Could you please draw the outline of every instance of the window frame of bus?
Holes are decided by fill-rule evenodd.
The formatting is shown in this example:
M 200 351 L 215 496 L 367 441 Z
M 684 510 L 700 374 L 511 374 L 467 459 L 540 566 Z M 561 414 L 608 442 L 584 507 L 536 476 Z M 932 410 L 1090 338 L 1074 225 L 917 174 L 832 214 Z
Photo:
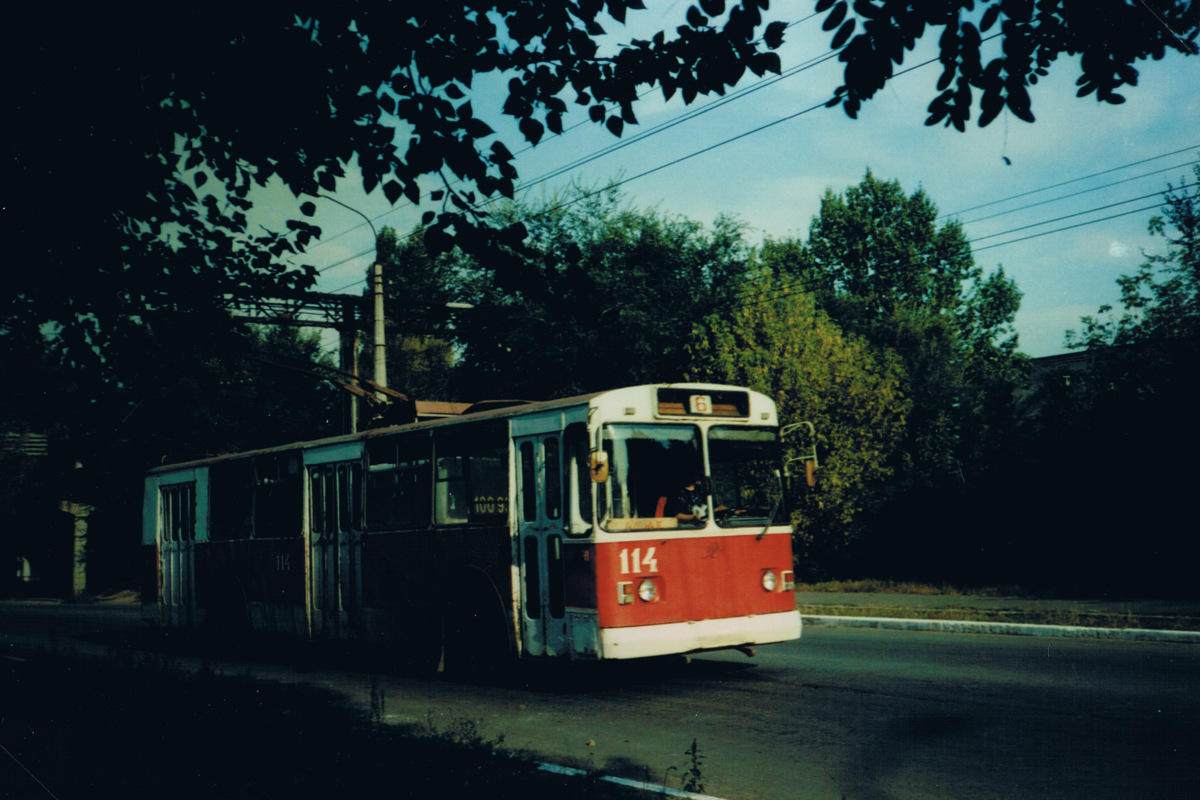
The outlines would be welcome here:
M 277 539 L 296 538 L 302 536 L 303 490 L 303 470 L 301 466 L 301 455 L 298 450 L 258 456 L 251 459 L 253 463 L 254 481 L 252 507 L 253 520 L 249 539 Z
M 639 531 L 666 529 L 689 531 L 702 530 L 712 518 L 711 493 L 706 491 L 709 509 L 701 528 L 685 527 L 670 523 L 674 516 L 627 516 L 617 517 L 609 516 L 611 504 L 607 487 L 613 486 L 617 478 L 618 461 L 612 447 L 613 438 L 608 433 L 614 429 L 641 428 L 656 430 L 677 429 L 689 429 L 692 433 L 691 441 L 695 444 L 695 460 L 688 472 L 699 471 L 706 475 L 706 443 L 703 427 L 693 422 L 673 421 L 666 423 L 638 422 L 618 422 L 606 423 L 601 430 L 600 440 L 609 460 L 609 476 L 607 481 L 599 485 L 595 505 L 596 515 L 604 531 L 620 534 Z M 648 522 L 643 525 L 609 525 L 612 520 L 661 520 L 657 522 Z M 659 494 L 669 500 L 671 494 Z M 681 486 L 666 490 L 677 491 Z
M 706 445 L 709 463 L 710 496 L 713 509 L 729 498 L 719 495 L 718 488 L 726 485 L 722 475 L 718 475 L 718 467 L 727 463 L 714 457 L 713 442 L 753 441 L 750 436 L 725 436 L 726 432 L 738 434 L 767 434 L 772 437 L 773 451 L 770 466 L 776 479 L 780 481 L 769 524 L 775 524 L 780 515 L 787 515 L 786 490 L 781 481 L 779 473 L 782 468 L 782 445 L 777 427 L 765 426 L 714 424 L 706 431 Z M 714 512 L 714 520 L 720 528 L 760 527 L 769 520 L 758 516 L 745 517 L 729 516 L 724 517 Z M 737 508 L 738 504 L 731 506 L 725 503 L 728 508 Z
M 210 508 L 208 541 L 246 541 L 252 539 L 254 522 L 254 498 L 256 481 L 253 458 L 244 457 L 213 463 L 209 468 L 209 482 Z
M 429 431 L 372 438 L 366 442 L 367 460 L 365 526 L 371 532 L 426 529 L 431 525 L 433 517 L 433 441 Z
M 501 420 L 459 425 L 436 430 L 433 437 L 433 522 L 439 527 L 507 525 L 509 517 L 509 487 L 510 469 L 509 440 L 506 422 Z M 451 514 L 450 502 L 457 499 L 463 503 L 465 514 Z

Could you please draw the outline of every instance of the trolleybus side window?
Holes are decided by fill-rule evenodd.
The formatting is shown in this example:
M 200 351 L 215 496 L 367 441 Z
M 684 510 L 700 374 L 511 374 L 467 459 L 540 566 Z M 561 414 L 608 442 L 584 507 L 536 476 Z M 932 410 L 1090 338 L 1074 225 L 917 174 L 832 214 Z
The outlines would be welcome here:
M 367 486 L 367 522 L 370 529 L 376 531 L 422 528 L 429 526 L 431 515 L 432 467 L 431 440 L 427 433 L 373 440 L 368 442 L 369 472 Z
M 489 425 L 470 425 L 457 430 L 439 432 L 435 442 L 435 522 L 444 525 L 475 523 L 503 523 L 508 517 L 508 451 L 505 427 Z
M 299 536 L 301 531 L 300 516 L 302 511 L 300 461 L 299 455 L 294 453 L 258 457 L 254 459 L 255 477 L 253 538 L 281 538 Z
M 210 521 L 210 540 L 233 540 L 248 539 L 252 533 L 254 518 L 254 494 L 255 486 L 254 463 L 249 459 L 238 459 L 212 465 L 210 472 L 210 494 L 211 498 Z

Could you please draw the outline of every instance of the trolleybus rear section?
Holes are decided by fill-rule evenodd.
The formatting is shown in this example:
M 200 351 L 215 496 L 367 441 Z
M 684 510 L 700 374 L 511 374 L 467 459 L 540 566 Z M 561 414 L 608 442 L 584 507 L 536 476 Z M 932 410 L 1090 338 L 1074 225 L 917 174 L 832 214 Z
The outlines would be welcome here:
M 633 387 L 562 400 L 521 405 L 160 468 L 147 473 L 144 499 L 144 617 L 157 625 L 250 629 L 310 638 L 358 639 L 390 643 L 417 663 L 522 658 L 623 659 L 781 642 L 800 636 L 800 618 L 795 606 L 791 534 L 782 505 L 778 421 L 773 401 L 747 389 L 709 384 L 675 384 Z

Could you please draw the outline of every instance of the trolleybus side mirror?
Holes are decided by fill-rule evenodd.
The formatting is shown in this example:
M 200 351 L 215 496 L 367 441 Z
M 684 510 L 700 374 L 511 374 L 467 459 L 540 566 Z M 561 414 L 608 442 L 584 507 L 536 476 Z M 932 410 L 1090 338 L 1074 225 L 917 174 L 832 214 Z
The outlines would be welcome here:
M 603 483 L 607 482 L 609 475 L 609 464 L 608 453 L 603 450 L 597 450 L 590 453 L 590 473 L 592 481 L 596 483 Z

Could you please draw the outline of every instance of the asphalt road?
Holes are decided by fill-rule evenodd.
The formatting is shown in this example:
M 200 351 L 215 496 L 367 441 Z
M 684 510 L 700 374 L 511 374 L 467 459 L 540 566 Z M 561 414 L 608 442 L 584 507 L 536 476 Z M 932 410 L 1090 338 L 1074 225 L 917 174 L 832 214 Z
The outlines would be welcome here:
M 542 761 L 592 768 L 653 783 L 679 786 L 677 775 L 691 764 L 685 752 L 694 740 L 704 758 L 701 767 L 707 794 L 730 798 L 1141 798 L 1195 797 L 1200 777 L 1200 645 L 828 628 L 808 628 L 800 642 L 763 648 L 754 660 L 736 653 L 704 655 L 687 664 L 672 660 L 563 669 L 536 665 L 499 685 L 477 685 L 378 673 L 352 660 L 297 667 L 293 657 L 260 657 L 252 664 L 225 662 L 229 653 L 203 654 L 203 659 L 236 672 L 333 687 L 366 706 L 372 689 L 385 700 L 385 718 L 394 723 L 446 729 L 463 720 L 474 720 L 484 737 L 503 737 L 506 747 L 530 749 Z M 146 645 L 136 613 L 119 608 L 0 605 L 0 645 L 20 640 L 82 638 L 95 646 Z

